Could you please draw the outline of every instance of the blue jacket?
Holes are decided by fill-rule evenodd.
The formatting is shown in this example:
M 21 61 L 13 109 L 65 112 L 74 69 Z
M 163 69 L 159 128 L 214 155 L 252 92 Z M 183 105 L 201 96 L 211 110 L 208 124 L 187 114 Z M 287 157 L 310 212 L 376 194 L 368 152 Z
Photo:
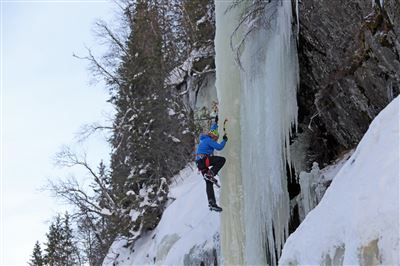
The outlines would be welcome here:
M 222 150 L 224 147 L 226 143 L 226 141 L 224 140 L 220 143 L 217 142 L 213 140 L 210 136 L 205 134 L 201 134 L 200 137 L 200 142 L 198 146 L 196 154 L 202 154 L 213 155 L 214 151 L 214 149 L 218 150 Z M 202 158 L 202 157 L 197 155 L 196 157 L 196 161 Z

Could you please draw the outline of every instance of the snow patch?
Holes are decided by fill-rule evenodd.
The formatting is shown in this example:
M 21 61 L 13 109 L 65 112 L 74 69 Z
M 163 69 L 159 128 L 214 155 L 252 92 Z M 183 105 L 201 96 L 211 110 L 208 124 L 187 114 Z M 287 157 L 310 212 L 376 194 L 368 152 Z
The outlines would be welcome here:
M 132 221 L 138 220 L 137 219 L 140 215 L 140 213 L 136 210 L 132 209 L 129 214 L 129 217 L 130 215 Z
M 213 46 L 208 46 L 204 47 L 200 47 L 199 49 L 193 50 L 183 64 L 173 69 L 170 73 L 166 80 L 166 85 L 178 85 L 182 83 L 188 75 L 190 75 L 191 69 L 192 71 L 193 64 L 201 58 L 206 58 L 212 56 L 213 56 L 214 53 Z
M 175 115 L 176 113 L 173 109 L 169 108 L 168 109 L 168 115 L 171 116 Z
M 104 208 L 101 210 L 101 214 L 109 216 L 113 214 L 112 213 L 109 209 Z
M 176 143 L 180 143 L 181 141 L 181 140 L 171 135 L 168 135 L 168 137 L 172 139 L 172 141 Z
M 147 172 L 146 169 L 141 169 L 139 172 L 140 175 L 145 174 Z
M 134 195 L 135 195 L 135 192 L 131 190 L 129 191 L 127 191 L 126 194 L 127 196 Z
M 335 177 L 318 206 L 307 215 L 304 221 L 288 239 L 284 247 L 279 263 L 283 265 L 323 265 L 329 262 L 344 265 L 399 265 L 399 245 L 400 241 L 399 232 L 399 122 L 399 97 L 397 97 L 375 118 L 353 154 L 346 162 Z
M 196 22 L 196 24 L 197 26 L 207 21 L 207 16 L 204 16 Z
M 156 264 L 169 265 L 174 265 L 195 264 L 197 256 L 202 256 L 206 251 L 215 249 L 219 255 L 219 232 L 220 228 L 219 217 L 219 213 L 213 212 L 208 209 L 208 204 L 205 189 L 205 182 L 194 165 L 190 165 L 174 177 L 174 182 L 170 187 L 170 191 L 168 197 L 172 199 L 170 204 L 165 210 L 158 226 L 152 231 L 150 231 L 141 238 L 137 240 L 133 247 L 126 247 L 127 241 L 122 238 L 115 241 L 111 247 L 104 261 L 103 265 L 152 265 Z M 130 212 L 131 217 L 138 217 L 139 214 Z M 145 189 L 140 190 L 141 195 L 147 193 Z M 219 191 L 216 189 L 216 197 L 219 198 Z

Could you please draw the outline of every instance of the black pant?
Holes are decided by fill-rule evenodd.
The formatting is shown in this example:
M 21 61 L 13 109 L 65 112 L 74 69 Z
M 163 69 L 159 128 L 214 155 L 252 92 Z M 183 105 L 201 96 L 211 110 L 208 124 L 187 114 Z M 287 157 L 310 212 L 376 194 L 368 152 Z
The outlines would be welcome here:
M 217 175 L 219 171 L 223 166 L 224 165 L 226 160 L 224 157 L 218 156 L 208 156 L 209 163 L 209 167 L 207 167 L 206 162 L 206 157 L 203 158 L 197 161 L 196 162 L 198 169 L 202 172 L 203 176 L 211 166 L 213 168 L 209 169 L 212 171 L 214 175 Z M 216 202 L 213 186 L 213 183 L 205 179 L 206 183 L 206 190 L 209 203 L 210 202 Z

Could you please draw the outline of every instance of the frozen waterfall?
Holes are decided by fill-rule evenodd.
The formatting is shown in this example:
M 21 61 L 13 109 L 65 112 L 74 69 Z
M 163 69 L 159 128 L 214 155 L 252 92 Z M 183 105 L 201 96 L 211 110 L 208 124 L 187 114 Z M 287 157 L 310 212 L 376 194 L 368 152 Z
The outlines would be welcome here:
M 240 70 L 238 66 L 235 62 L 235 55 L 230 46 L 230 39 L 240 17 L 240 8 L 235 8 L 225 14 L 226 9 L 232 4 L 228 1 L 215 1 L 216 15 L 216 37 L 215 41 L 216 47 L 216 80 L 217 94 L 220 108 L 219 113 L 221 120 L 228 117 L 227 130 L 230 145 L 225 145 L 224 154 L 229 161 L 223 169 L 222 178 L 221 204 L 225 210 L 221 215 L 221 251 L 223 255 L 223 263 L 226 265 L 244 265 L 244 252 L 243 195 L 241 169 L 241 151 L 240 112 L 240 99 L 241 89 Z
M 233 34 L 250 2 L 244 1 L 232 8 L 232 2 L 216 1 L 216 49 L 217 91 L 220 107 L 220 117 L 229 119 L 227 130 L 229 141 L 224 153 L 228 160 L 221 175 L 223 186 L 221 203 L 224 209 L 221 222 L 223 264 L 248 264 L 255 265 L 276 264 L 285 240 L 288 235 L 288 227 L 290 215 L 289 204 L 289 196 L 287 190 L 286 163 L 290 164 L 289 141 L 291 129 L 297 122 L 297 110 L 296 93 L 298 82 L 298 68 L 296 42 L 292 29 L 292 8 L 291 1 L 276 0 L 266 4 L 263 13 L 248 21 Z M 242 39 L 246 35 L 244 45 L 239 52 L 231 50 L 231 45 L 235 47 Z M 242 68 L 238 66 L 236 59 L 240 59 Z

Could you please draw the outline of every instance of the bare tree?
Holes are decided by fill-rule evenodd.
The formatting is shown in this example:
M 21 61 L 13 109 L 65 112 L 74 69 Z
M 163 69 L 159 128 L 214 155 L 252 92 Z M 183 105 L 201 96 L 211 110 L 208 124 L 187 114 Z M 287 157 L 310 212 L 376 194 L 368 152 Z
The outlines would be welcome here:
M 79 236 L 82 241 L 90 241 L 88 242 L 81 242 L 89 261 L 96 261 L 96 263 L 90 265 L 96 265 L 103 259 L 107 252 L 109 247 L 114 240 L 117 232 L 111 232 L 109 224 L 113 223 L 124 218 L 118 205 L 115 201 L 115 196 L 111 193 L 110 185 L 104 164 L 100 163 L 99 172 L 92 168 L 87 161 L 86 154 L 81 156 L 72 151 L 70 147 L 64 146 L 58 154 L 54 157 L 55 164 L 61 167 L 82 167 L 89 175 L 92 181 L 90 185 L 82 186 L 78 180 L 73 176 L 63 180 L 54 181 L 49 180 L 46 188 L 56 197 L 75 207 L 75 210 L 71 217 L 77 224 Z
M 94 181 L 98 186 L 101 190 L 102 194 L 107 201 L 107 206 L 112 210 L 116 210 L 117 208 L 114 197 L 106 187 L 106 184 L 104 184 L 104 180 L 101 179 L 89 165 L 86 158 L 86 154 L 81 158 L 75 153 L 71 151 L 70 147 L 64 146 L 60 152 L 56 154 L 55 159 L 55 163 L 60 166 L 72 167 L 75 166 L 81 166 L 87 170 L 90 174 Z M 71 188 L 75 185 L 79 184 L 76 182 L 71 185 L 67 183 L 65 188 Z M 77 197 L 81 196 L 81 190 L 78 190 Z
M 80 129 L 76 135 L 76 138 L 79 143 L 81 143 L 88 139 L 89 137 L 98 132 L 106 132 L 108 133 L 112 131 L 114 127 L 110 126 L 102 125 L 96 122 L 93 123 L 91 123 L 83 125 Z

